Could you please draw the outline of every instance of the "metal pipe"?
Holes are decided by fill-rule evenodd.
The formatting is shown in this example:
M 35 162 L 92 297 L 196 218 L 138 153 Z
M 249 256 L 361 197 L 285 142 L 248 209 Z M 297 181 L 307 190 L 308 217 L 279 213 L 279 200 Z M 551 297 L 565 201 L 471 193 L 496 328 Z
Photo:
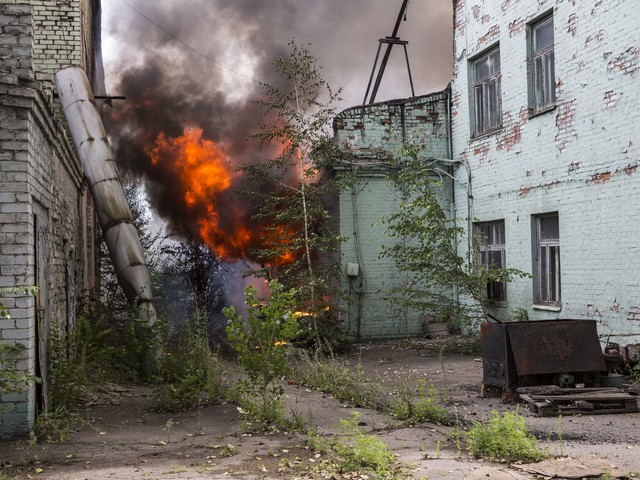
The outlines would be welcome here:
M 102 120 L 95 105 L 92 90 L 84 70 L 79 67 L 68 67 L 58 71 L 55 76 L 59 97 L 95 206 L 96 213 L 103 232 L 104 238 L 120 284 L 130 304 L 137 307 L 139 317 L 149 325 L 153 324 L 157 319 L 151 287 L 150 275 L 146 265 L 140 241 L 116 166 L 113 153 L 107 138 Z

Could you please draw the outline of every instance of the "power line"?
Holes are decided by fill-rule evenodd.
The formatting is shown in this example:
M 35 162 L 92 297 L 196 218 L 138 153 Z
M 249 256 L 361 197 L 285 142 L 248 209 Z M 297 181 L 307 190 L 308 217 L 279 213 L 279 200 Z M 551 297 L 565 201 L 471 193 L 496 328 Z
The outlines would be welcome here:
M 144 18 L 159 29 L 186 47 L 195 53 L 221 67 L 233 73 L 256 83 L 260 83 L 260 82 L 249 76 L 235 70 L 219 62 L 213 58 L 201 52 L 150 18 L 125 0 L 119 0 L 135 12 Z

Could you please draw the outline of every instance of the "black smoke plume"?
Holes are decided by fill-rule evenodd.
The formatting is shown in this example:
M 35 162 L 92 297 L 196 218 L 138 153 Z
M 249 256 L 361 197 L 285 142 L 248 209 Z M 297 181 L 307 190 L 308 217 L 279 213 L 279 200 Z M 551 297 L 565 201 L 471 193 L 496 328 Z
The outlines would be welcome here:
M 272 61 L 288 54 L 287 44 L 293 37 L 297 43 L 307 44 L 324 68 L 329 85 L 344 88 L 345 107 L 359 104 L 364 96 L 379 39 L 390 34 L 402 1 L 396 0 L 103 0 L 104 18 L 105 68 L 109 93 L 128 97 L 125 102 L 115 102 L 107 123 L 120 169 L 133 174 L 145 184 L 150 204 L 172 229 L 197 239 L 198 219 L 207 214 L 203 209 L 187 207 L 183 201 L 184 189 L 170 169 L 151 168 L 148 151 L 161 133 L 170 138 L 177 138 L 188 128 L 201 128 L 203 138 L 213 141 L 225 151 L 231 171 L 243 164 L 259 161 L 270 155 L 248 140 L 260 115 L 252 101 L 261 95 L 260 82 L 277 84 L 279 79 L 274 76 Z M 409 3 L 408 20 L 400 27 L 400 37 L 409 41 L 409 53 L 417 95 L 442 88 L 451 76 L 451 0 L 415 0 Z M 378 100 L 411 96 L 403 53 L 398 48 L 389 64 Z M 248 226 L 252 208 L 228 190 L 218 200 L 221 227 L 232 231 L 238 222 Z

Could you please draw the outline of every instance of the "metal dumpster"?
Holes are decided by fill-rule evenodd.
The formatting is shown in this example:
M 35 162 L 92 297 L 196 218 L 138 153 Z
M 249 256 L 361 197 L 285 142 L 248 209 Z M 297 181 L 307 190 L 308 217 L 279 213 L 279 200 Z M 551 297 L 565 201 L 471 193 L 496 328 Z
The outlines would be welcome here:
M 560 319 L 553 320 L 499 323 L 485 323 L 481 325 L 481 336 L 483 351 L 483 381 L 484 385 L 512 389 L 525 386 L 551 385 L 570 386 L 580 383 L 590 386 L 598 385 L 601 373 L 607 369 L 597 333 L 596 320 L 585 320 Z

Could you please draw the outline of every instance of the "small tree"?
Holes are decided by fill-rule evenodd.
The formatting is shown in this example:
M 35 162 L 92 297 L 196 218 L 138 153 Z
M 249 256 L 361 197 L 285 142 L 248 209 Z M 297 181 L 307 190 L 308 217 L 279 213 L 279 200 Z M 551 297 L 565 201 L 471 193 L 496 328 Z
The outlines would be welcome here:
M 339 237 L 330 226 L 330 216 L 324 201 L 331 184 L 323 171 L 338 154 L 328 129 L 335 114 L 332 104 L 339 100 L 339 92 L 334 92 L 323 79 L 317 61 L 308 50 L 292 41 L 289 45 L 291 50 L 289 56 L 274 61 L 275 70 L 281 77 L 280 85 L 262 84 L 265 96 L 256 102 L 264 111 L 256 137 L 262 144 L 275 146 L 279 152 L 276 157 L 243 168 L 248 187 L 245 192 L 259 208 L 253 219 L 261 223 L 265 233 L 261 247 L 250 253 L 263 265 L 252 274 L 271 280 L 277 279 L 287 288 L 296 288 L 298 301 L 315 317 L 325 306 L 337 282 L 339 272 L 336 253 Z
M 409 285 L 394 290 L 392 300 L 405 304 L 423 311 L 433 313 L 442 318 L 455 319 L 459 322 L 470 322 L 477 316 L 475 311 L 479 306 L 483 318 L 487 319 L 489 300 L 486 295 L 487 284 L 491 282 L 507 282 L 517 277 L 529 276 L 525 272 L 512 268 L 505 268 L 495 265 L 482 265 L 478 260 L 477 251 L 479 243 L 476 238 L 465 257 L 458 255 L 458 247 L 464 236 L 465 232 L 445 210 L 439 201 L 437 193 L 442 187 L 442 179 L 447 177 L 448 173 L 437 166 L 437 161 L 424 159 L 425 145 L 408 145 L 403 149 L 397 172 L 391 177 L 403 194 L 398 209 L 382 221 L 388 225 L 386 234 L 397 241 L 393 245 L 383 246 L 381 256 L 393 258 L 400 269 L 411 274 Z M 475 300 L 475 305 L 461 304 L 456 299 L 455 291 L 460 295 Z
M 281 418 L 281 399 L 284 394 L 283 386 L 275 383 L 289 371 L 289 358 L 288 354 L 290 341 L 298 335 L 298 321 L 293 313 L 296 305 L 294 289 L 287 291 L 275 280 L 269 284 L 269 298 L 259 298 L 254 285 L 249 285 L 245 291 L 248 314 L 246 322 L 233 306 L 225 307 L 222 313 L 229 319 L 226 329 L 229 341 L 238 354 L 242 367 L 248 377 L 248 381 L 241 381 L 242 390 L 249 398 L 245 400 L 253 406 L 253 415 L 267 422 L 278 422 Z M 253 398 L 259 399 L 259 404 L 254 404 Z

